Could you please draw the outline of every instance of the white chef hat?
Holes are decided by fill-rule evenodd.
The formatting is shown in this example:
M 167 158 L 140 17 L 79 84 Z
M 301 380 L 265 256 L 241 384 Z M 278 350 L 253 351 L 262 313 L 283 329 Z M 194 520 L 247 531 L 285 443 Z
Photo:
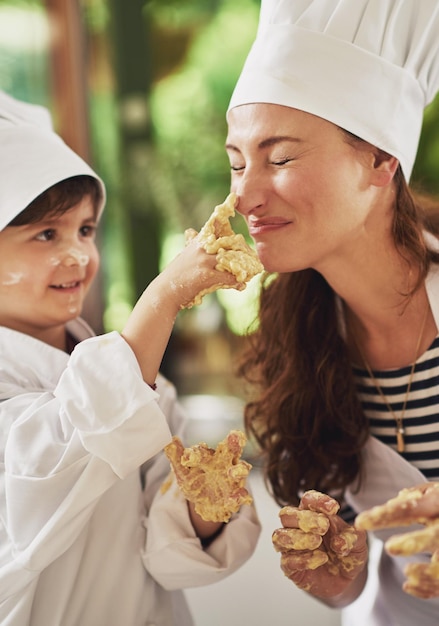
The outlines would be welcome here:
M 328 120 L 398 158 L 406 178 L 410 178 L 417 151 L 425 107 L 433 100 L 439 88 L 439 0 L 262 0 L 258 32 L 232 96 L 229 108 L 250 103 L 272 103 L 300 109 Z
M 0 231 L 39 195 L 53 185 L 67 178 L 79 175 L 88 175 L 98 180 L 101 186 L 102 198 L 99 208 L 100 214 L 105 204 L 105 187 L 103 182 L 82 158 L 69 148 L 53 130 L 49 111 L 43 107 L 17 100 L 4 92 L 0 91 Z

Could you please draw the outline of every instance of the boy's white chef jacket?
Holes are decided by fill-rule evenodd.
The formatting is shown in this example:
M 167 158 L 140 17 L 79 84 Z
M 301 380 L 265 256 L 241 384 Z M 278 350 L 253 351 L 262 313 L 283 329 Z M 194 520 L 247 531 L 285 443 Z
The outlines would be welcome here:
M 160 376 L 156 393 L 144 382 L 132 350 L 117 332 L 83 340 L 70 355 L 23 334 L 0 326 L 0 625 L 7 626 L 185 626 L 192 623 L 181 588 L 213 583 L 233 572 L 253 553 L 261 529 L 254 508 L 245 505 L 207 549 L 203 550 L 189 519 L 186 502 L 175 486 L 161 494 L 160 486 L 169 473 L 169 462 L 160 451 L 173 434 L 182 434 L 183 417 L 172 385 Z M 91 335 L 86 325 L 77 320 L 69 328 L 80 339 Z

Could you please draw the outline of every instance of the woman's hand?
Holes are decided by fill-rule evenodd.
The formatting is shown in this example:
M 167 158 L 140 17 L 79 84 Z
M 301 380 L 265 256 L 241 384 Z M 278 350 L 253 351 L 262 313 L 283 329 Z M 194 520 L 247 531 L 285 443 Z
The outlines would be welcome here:
M 285 506 L 280 512 L 280 518 L 284 527 L 274 531 L 272 539 L 275 549 L 281 553 L 281 567 L 286 576 L 300 588 L 333 606 L 342 606 L 354 600 L 362 590 L 365 580 L 365 568 L 368 558 L 367 537 L 366 532 L 350 526 L 337 516 L 339 505 L 333 498 L 316 491 L 307 491 L 303 496 L 298 507 Z
M 366 530 L 412 525 L 416 523 L 429 524 L 439 521 L 439 482 L 427 482 L 414 487 L 403 489 L 393 498 L 381 505 L 372 508 L 359 514 L 356 519 L 355 526 Z
M 393 536 L 385 543 L 385 548 L 388 553 L 395 556 L 410 556 L 423 552 L 432 553 L 431 561 L 427 563 L 412 563 L 407 565 L 404 572 L 408 579 L 403 586 L 404 591 L 414 596 L 425 599 L 439 597 L 439 482 L 432 482 L 401 490 L 396 497 L 391 499 L 384 504 L 373 508 L 358 515 L 355 522 L 355 527 L 367 530 L 371 530 L 416 524 L 423 524 L 425 528 Z

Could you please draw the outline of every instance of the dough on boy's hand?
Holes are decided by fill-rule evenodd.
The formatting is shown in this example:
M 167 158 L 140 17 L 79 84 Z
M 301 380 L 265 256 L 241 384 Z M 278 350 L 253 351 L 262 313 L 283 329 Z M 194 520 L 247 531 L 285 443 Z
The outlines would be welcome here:
M 237 284 L 218 284 L 201 291 L 185 308 L 200 304 L 204 295 L 215 291 L 221 288 L 234 288 L 238 290 L 243 290 L 251 279 L 262 271 L 263 267 L 256 253 L 247 243 L 243 235 L 235 233 L 232 228 L 229 219 L 235 215 L 236 194 L 230 193 L 224 202 L 216 207 L 207 221 L 198 234 L 190 228 L 185 233 L 187 244 L 195 237 L 207 253 L 216 255 L 217 262 L 216 266 L 217 270 L 229 272 L 235 276 Z
M 245 434 L 238 430 L 232 430 L 223 441 L 219 442 L 216 449 L 212 449 L 204 442 L 185 448 L 178 437 L 174 436 L 171 442 L 163 449 L 171 464 L 172 474 L 176 479 L 178 485 L 186 499 L 194 504 L 195 510 L 205 521 L 228 522 L 233 513 L 237 512 L 243 504 L 252 504 L 252 498 L 245 486 L 248 475 L 253 466 L 240 458 L 246 442 Z M 170 487 L 168 482 L 163 486 L 163 491 Z

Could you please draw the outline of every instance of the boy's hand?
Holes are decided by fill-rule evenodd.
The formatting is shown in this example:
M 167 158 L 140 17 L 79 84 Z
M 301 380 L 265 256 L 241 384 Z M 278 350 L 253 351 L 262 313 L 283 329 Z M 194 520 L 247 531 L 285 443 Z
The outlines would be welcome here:
M 215 450 L 202 443 L 185 449 L 179 437 L 173 437 L 173 441 L 164 448 L 165 453 L 170 461 L 172 469 L 180 489 L 187 500 L 193 503 L 195 510 L 204 521 L 221 522 L 227 522 L 233 513 L 238 511 L 243 504 L 252 504 L 252 499 L 245 487 L 246 480 L 252 466 L 245 461 L 240 459 L 246 440 L 244 433 L 235 430 L 230 432 L 224 440 L 220 442 Z
M 229 220 L 235 213 L 236 195 L 232 192 L 222 204 L 216 206 L 213 212 L 198 234 L 194 229 L 188 229 L 185 233 L 187 246 L 196 242 L 207 254 L 215 256 L 215 270 L 234 276 L 234 282 L 222 281 L 218 284 L 213 284 L 200 290 L 192 301 L 185 305 L 185 308 L 189 308 L 196 304 L 200 304 L 204 295 L 220 288 L 234 288 L 238 290 L 244 290 L 249 280 L 262 271 L 263 267 L 258 258 L 256 253 L 247 243 L 243 235 L 234 233 Z

